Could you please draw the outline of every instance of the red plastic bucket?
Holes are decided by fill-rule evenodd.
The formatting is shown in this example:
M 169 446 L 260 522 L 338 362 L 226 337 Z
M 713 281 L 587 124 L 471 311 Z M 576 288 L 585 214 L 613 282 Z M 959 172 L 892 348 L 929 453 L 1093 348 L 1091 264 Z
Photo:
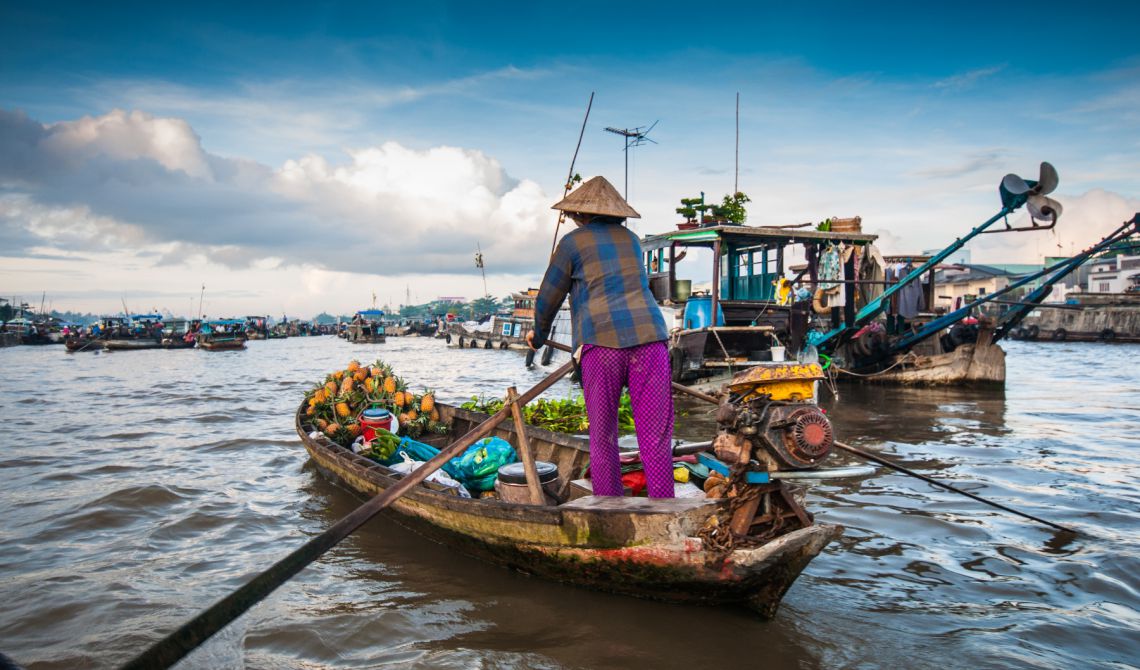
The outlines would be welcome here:
M 365 409 L 361 416 L 360 423 L 365 441 L 372 441 L 375 437 L 377 429 L 391 430 L 392 424 L 392 415 L 388 410 L 380 408 Z

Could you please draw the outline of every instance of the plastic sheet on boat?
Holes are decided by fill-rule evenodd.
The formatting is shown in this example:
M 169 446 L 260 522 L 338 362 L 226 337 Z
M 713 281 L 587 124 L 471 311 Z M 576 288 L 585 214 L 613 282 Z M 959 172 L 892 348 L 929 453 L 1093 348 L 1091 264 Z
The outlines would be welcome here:
M 478 441 L 467 448 L 464 453 L 450 460 L 442 468 L 448 475 L 458 481 L 470 492 L 479 492 L 492 490 L 500 466 L 518 461 L 517 453 L 507 441 L 497 437 L 489 437 Z M 404 454 L 417 461 L 426 461 L 438 454 L 440 450 L 405 436 L 387 464 L 400 463 Z

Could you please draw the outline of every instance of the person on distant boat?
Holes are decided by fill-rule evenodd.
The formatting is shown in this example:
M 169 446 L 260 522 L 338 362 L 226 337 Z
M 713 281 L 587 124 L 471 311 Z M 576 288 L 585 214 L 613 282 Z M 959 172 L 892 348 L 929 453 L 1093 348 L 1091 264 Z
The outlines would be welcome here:
M 628 218 L 641 218 L 606 179 L 595 176 L 552 207 L 565 212 L 579 226 L 559 241 L 535 301 L 535 329 L 525 336 L 532 350 L 545 345 L 556 315 L 566 296 L 570 294 L 573 348 L 580 365 L 589 426 L 590 469 L 594 495 L 621 496 L 623 492 L 618 446 L 618 410 L 623 387 L 629 387 L 638 443 L 650 498 L 672 498 L 674 494 L 672 458 L 673 412 L 670 363 L 665 322 L 650 290 L 638 237 L 622 224 Z

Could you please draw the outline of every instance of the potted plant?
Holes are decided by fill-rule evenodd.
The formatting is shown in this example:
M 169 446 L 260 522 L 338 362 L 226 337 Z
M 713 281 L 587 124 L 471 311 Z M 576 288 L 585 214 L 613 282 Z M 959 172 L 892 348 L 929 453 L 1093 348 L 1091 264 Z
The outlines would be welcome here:
M 724 196 L 721 205 L 705 203 L 703 191 L 699 198 L 681 198 L 682 207 L 676 208 L 676 212 L 687 218 L 685 222 L 679 223 L 677 227 L 682 230 L 719 225 L 743 225 L 748 217 L 744 205 L 752 200 L 742 192 Z
M 703 195 L 699 198 L 681 198 L 682 207 L 676 208 L 676 212 L 687 219 L 676 226 L 681 230 L 693 229 L 699 227 L 698 216 L 698 210 L 704 206 Z

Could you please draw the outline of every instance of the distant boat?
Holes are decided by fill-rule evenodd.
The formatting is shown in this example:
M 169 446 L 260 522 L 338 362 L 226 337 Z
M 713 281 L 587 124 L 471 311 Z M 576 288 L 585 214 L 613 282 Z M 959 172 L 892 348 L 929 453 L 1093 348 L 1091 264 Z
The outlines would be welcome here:
M 375 343 L 382 343 L 386 342 L 385 328 L 383 324 L 384 311 L 372 309 L 358 311 L 345 331 L 345 338 L 350 342 L 358 344 Z
M 198 347 L 208 351 L 217 351 L 238 350 L 246 348 L 247 337 L 244 329 L 245 321 L 236 319 L 210 321 L 203 325 L 198 338 Z
M 126 351 L 162 348 L 163 318 L 161 314 L 134 314 L 124 318 L 117 318 L 104 329 L 106 336 L 104 348 L 109 351 Z

